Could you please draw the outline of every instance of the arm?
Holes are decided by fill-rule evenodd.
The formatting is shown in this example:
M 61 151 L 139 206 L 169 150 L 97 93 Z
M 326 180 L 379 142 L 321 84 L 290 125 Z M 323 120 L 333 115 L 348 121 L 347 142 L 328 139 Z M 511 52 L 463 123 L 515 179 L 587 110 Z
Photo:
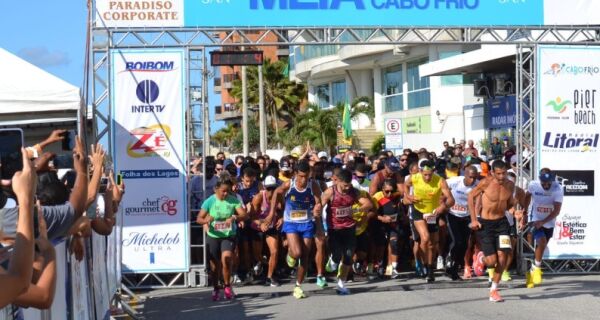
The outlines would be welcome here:
M 80 138 L 76 137 L 76 146 L 73 151 L 74 165 L 76 173 L 76 178 L 75 183 L 70 195 L 69 201 L 73 207 L 75 214 L 74 218 L 76 219 L 83 215 L 86 207 L 86 201 L 88 193 L 87 190 L 87 168 L 85 162 L 85 158 L 83 146 Z
M 315 205 L 313 211 L 315 219 L 318 223 L 320 223 L 322 215 L 322 210 L 323 206 L 321 203 L 321 191 L 319 187 L 316 182 L 312 181 L 312 186 L 313 196 L 315 201 Z
M 442 213 L 447 211 L 448 209 L 454 205 L 455 201 L 446 181 L 445 180 L 441 180 L 441 189 L 444 199 L 445 199 L 436 210 L 436 214 L 442 214 Z
M 243 221 L 248 219 L 248 215 L 246 211 L 242 205 L 241 207 L 237 208 L 236 207 L 236 211 L 237 217 L 233 219 Z
M 332 193 L 332 188 L 328 188 L 322 193 L 321 198 L 321 204 L 323 207 L 327 204 L 328 204 L 330 199 L 331 199 L 333 192 Z
M 400 198 L 403 197 L 404 193 L 404 182 L 405 178 L 398 172 L 396 174 L 397 187 L 397 191 L 394 193 L 394 197 Z
M 28 158 L 32 158 L 34 154 L 33 150 L 30 149 L 36 149 L 38 155 L 41 155 L 45 147 L 56 142 L 60 141 L 64 139 L 62 135 L 63 134 L 68 130 L 55 130 L 51 132 L 50 136 L 43 141 L 31 147 L 26 148 L 27 152 Z
M 290 181 L 287 181 L 280 186 L 276 189 L 271 200 L 270 213 L 268 218 L 269 222 L 272 221 L 272 220 L 276 213 L 276 210 L 278 203 L 283 202 L 283 195 L 289 190 L 290 186 Z
M 358 200 L 358 201 L 361 206 L 362 207 L 358 208 L 358 211 L 363 212 L 370 212 L 373 207 L 372 201 L 369 198 L 365 197 L 360 197 Z
M 372 196 L 376 193 L 378 192 L 378 187 L 380 183 L 380 175 L 376 173 L 371 181 L 371 183 L 369 187 L 369 195 Z
M 214 218 L 208 214 L 208 211 L 204 209 L 201 209 L 198 215 L 197 220 L 196 222 L 201 225 L 207 224 L 205 225 L 207 225 L 214 221 Z
M 17 197 L 19 204 L 19 212 L 16 237 L 14 249 L 6 274 L 0 274 L 0 283 L 2 283 L 2 290 L 0 290 L 0 308 L 12 303 L 15 298 L 27 291 L 31 282 L 34 246 L 33 231 L 33 196 L 37 183 L 37 178 L 31 162 L 28 157 L 26 150 L 22 148 L 22 152 L 23 170 L 14 174 L 12 181 L 13 190 Z
M 102 178 L 104 167 L 104 161 L 105 153 L 101 145 L 97 144 L 96 146 L 92 145 L 92 155 L 90 156 L 90 160 L 92 164 L 93 169 L 93 173 L 88 185 L 87 192 L 86 209 L 90 207 L 96 199 L 99 190 L 101 178 Z
M 481 226 L 477 219 L 476 200 L 483 192 L 488 185 L 488 180 L 484 180 L 479 184 L 469 193 L 468 198 L 468 207 L 471 219 L 471 223 L 470 225 L 472 229 L 476 230 L 482 227 Z
M 409 175 L 409 177 L 405 182 L 403 185 L 405 190 L 404 196 L 402 200 L 402 203 L 406 205 L 409 205 L 414 203 L 414 196 L 410 194 L 409 193 L 410 188 L 413 186 L 412 180 Z

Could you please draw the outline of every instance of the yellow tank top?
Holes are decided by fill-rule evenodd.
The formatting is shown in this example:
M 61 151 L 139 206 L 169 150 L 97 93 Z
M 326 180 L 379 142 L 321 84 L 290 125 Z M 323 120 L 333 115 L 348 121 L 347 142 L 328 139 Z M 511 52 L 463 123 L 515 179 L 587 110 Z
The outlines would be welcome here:
M 428 184 L 423 179 L 421 173 L 417 173 L 419 174 L 412 175 L 411 178 L 413 186 L 413 193 L 416 199 L 421 200 L 413 205 L 416 209 L 422 213 L 427 214 L 432 213 L 434 209 L 438 207 L 439 205 L 442 192 L 441 191 L 441 177 L 434 173 L 431 180 Z

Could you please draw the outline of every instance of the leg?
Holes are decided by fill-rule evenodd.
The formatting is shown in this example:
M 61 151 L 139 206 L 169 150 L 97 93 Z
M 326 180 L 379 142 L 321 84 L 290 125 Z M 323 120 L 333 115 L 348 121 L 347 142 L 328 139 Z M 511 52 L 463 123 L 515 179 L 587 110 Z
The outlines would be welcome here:
M 231 279 L 232 264 L 233 256 L 233 252 L 231 251 L 224 251 L 222 254 L 221 260 L 222 270 L 224 281 L 224 283 L 226 287 L 231 285 L 230 281 Z
M 432 244 L 430 235 L 425 220 L 416 220 L 414 222 L 415 228 L 419 235 L 420 239 L 419 247 L 423 255 L 424 261 L 428 266 L 433 264 L 433 259 Z
M 266 240 L 269 250 L 270 256 L 269 254 L 268 268 L 267 277 L 272 279 L 275 268 L 276 268 L 278 255 L 278 237 L 276 233 L 275 235 L 267 236 Z
M 319 237 L 315 237 L 316 254 L 315 255 L 315 262 L 318 276 L 323 276 L 324 274 L 324 267 L 326 251 L 326 245 L 327 239 L 324 235 Z
M 300 263 L 298 267 L 297 278 L 297 283 L 299 284 L 303 283 L 308 269 L 309 259 L 310 254 L 309 249 L 313 246 L 314 240 L 313 238 L 304 238 L 303 241 L 299 241 L 301 248 L 300 259 L 301 259 Z

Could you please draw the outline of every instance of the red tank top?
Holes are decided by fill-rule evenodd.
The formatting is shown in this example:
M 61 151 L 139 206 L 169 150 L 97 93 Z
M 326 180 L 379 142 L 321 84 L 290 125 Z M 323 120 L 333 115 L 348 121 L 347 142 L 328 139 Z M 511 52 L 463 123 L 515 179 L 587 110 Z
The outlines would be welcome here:
M 355 226 L 356 222 L 353 218 L 353 212 L 352 207 L 358 200 L 358 192 L 353 188 L 346 194 L 339 192 L 334 185 L 332 199 L 328 207 L 329 212 L 327 216 L 328 228 L 335 229 L 347 229 Z

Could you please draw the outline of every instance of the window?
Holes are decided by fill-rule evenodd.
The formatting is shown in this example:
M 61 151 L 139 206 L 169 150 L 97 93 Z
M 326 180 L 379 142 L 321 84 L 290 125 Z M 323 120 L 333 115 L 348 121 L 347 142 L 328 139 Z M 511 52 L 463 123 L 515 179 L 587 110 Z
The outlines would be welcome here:
M 317 104 L 321 109 L 325 108 L 329 108 L 330 95 L 329 88 L 329 84 L 328 83 L 324 84 L 323 84 L 316 87 L 316 92 Z
M 389 112 L 400 111 L 404 109 L 403 92 L 403 82 L 402 65 L 394 66 L 384 70 L 383 88 L 384 90 L 383 94 L 384 98 L 384 112 Z
M 411 109 L 429 106 L 430 104 L 430 88 L 429 77 L 420 77 L 419 72 L 419 66 L 423 64 L 427 63 L 427 59 L 413 62 L 407 64 L 408 100 L 408 109 Z
M 347 100 L 346 91 L 346 82 L 342 80 L 342 81 L 333 82 L 332 85 L 332 102 L 334 106 L 335 106 L 340 103 L 344 104 Z

